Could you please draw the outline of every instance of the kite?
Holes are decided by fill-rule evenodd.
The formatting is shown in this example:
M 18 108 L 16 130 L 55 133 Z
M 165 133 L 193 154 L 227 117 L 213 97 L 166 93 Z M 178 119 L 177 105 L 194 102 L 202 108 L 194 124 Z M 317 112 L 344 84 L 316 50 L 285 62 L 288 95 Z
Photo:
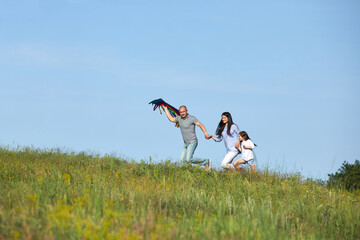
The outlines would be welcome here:
M 150 102 L 149 104 L 153 104 L 154 106 L 153 110 L 155 111 L 158 107 L 161 115 L 162 113 L 160 107 L 167 106 L 168 109 L 171 116 L 175 118 L 175 117 L 180 115 L 179 112 L 179 110 L 167 103 L 162 99 L 160 98 L 161 99 L 157 99 Z M 178 127 L 179 127 L 179 123 L 177 122 L 175 126 Z

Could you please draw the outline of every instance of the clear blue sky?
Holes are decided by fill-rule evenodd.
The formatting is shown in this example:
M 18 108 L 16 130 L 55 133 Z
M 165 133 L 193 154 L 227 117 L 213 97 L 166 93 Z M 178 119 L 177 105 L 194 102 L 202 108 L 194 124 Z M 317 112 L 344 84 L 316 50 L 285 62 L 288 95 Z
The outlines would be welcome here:
M 258 1 L 166 1 L 64 0 L 60 1 L 30 0 L 0 0 L 0 145 L 14 147 L 18 145 L 40 148 L 51 147 L 104 154 L 109 153 L 135 160 L 145 159 L 178 161 L 183 143 L 180 132 L 165 116 L 153 111 L 148 102 L 160 97 L 175 106 L 187 105 L 189 112 L 200 120 L 213 135 L 223 111 L 229 111 L 240 130 L 246 130 L 257 145 L 256 152 L 260 168 L 268 167 L 281 172 L 301 172 L 303 176 L 326 179 L 328 173 L 335 172 L 345 160 L 351 163 L 360 158 L 360 2 L 347 0 Z M 211 158 L 218 167 L 225 153 L 224 144 L 206 140 L 198 128 L 199 145 L 195 156 Z

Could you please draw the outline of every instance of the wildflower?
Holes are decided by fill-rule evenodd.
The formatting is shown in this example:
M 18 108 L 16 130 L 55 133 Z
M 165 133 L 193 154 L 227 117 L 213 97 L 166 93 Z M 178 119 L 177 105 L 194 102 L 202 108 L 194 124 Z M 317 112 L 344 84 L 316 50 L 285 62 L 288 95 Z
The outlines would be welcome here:
M 40 186 L 42 185 L 42 183 L 43 177 L 41 175 L 40 178 L 37 180 Z
M 70 180 L 71 176 L 69 174 L 65 173 L 63 177 L 64 178 L 64 182 L 66 183 L 70 183 Z
M 20 233 L 16 232 L 15 232 L 13 233 L 12 234 L 12 239 L 18 239 L 20 237 Z
M 35 202 L 37 199 L 37 194 L 30 195 L 30 193 L 27 197 L 31 202 Z

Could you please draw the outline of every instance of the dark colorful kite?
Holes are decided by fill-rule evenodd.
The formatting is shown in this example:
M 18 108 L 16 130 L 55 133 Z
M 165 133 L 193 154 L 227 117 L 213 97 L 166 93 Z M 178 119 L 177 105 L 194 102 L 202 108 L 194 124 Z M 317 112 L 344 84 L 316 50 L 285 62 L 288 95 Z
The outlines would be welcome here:
M 161 99 L 157 99 L 150 102 L 149 104 L 153 104 L 154 106 L 153 110 L 155 111 L 158 107 L 161 115 L 162 114 L 161 109 L 160 107 L 167 106 L 168 109 L 171 115 L 171 116 L 175 118 L 175 117 L 180 115 L 179 112 L 179 110 L 167 103 L 162 99 L 160 98 Z M 176 123 L 175 127 L 179 127 L 179 125 L 180 124 Z

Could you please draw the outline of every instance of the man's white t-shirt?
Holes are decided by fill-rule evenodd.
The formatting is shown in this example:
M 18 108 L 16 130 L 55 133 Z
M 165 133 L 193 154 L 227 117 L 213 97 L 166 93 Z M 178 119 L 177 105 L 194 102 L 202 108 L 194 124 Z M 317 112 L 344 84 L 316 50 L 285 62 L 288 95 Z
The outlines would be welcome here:
M 249 139 L 245 141 L 243 141 L 241 142 L 240 149 L 242 155 L 242 159 L 248 161 L 255 158 L 254 157 L 253 150 L 255 146 L 253 142 Z M 245 149 L 244 146 L 247 147 L 251 147 L 251 149 Z

